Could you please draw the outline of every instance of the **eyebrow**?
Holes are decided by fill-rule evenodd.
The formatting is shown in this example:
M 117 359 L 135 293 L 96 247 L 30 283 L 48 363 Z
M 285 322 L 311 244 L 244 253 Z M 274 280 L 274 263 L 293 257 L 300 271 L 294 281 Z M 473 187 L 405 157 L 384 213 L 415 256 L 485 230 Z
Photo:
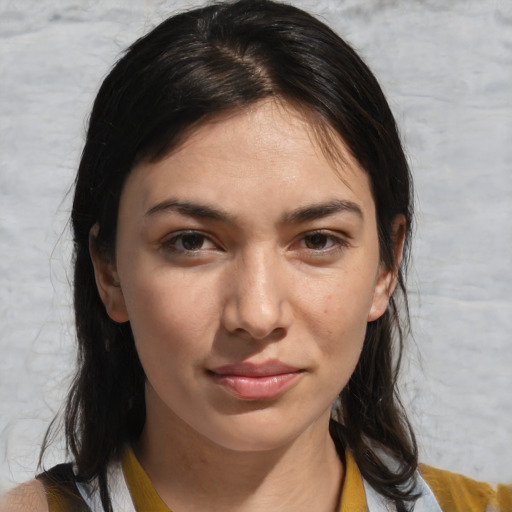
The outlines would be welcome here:
M 281 220 L 283 224 L 289 223 L 296 224 L 317 219 L 335 214 L 344 212 L 356 215 L 362 220 L 364 220 L 363 212 L 360 206 L 353 202 L 348 200 L 331 200 L 333 201 L 324 202 L 303 207 L 284 214 Z
M 155 205 L 148 210 L 144 215 L 147 217 L 164 212 L 176 212 L 193 217 L 204 218 L 218 221 L 229 222 L 234 222 L 234 217 L 228 213 L 219 209 L 203 204 L 190 201 L 185 201 L 170 199 L 161 202 Z
M 345 200 L 331 200 L 331 201 L 314 204 L 298 208 L 289 212 L 284 213 L 280 220 L 281 224 L 298 224 L 343 212 L 353 214 L 364 220 L 364 216 L 362 210 L 359 205 L 351 201 Z M 177 212 L 184 215 L 201 218 L 230 223 L 235 223 L 236 217 L 220 209 L 215 208 L 208 205 L 191 201 L 184 201 L 175 199 L 171 199 L 160 202 L 149 209 L 145 214 L 146 218 L 162 212 Z

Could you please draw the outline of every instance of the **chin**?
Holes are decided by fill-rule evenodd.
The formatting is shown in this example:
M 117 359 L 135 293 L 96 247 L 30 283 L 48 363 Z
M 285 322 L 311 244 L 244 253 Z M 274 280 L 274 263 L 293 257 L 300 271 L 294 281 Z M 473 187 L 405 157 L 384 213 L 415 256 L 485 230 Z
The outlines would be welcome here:
M 248 432 L 244 435 L 240 431 L 232 433 L 234 435 L 226 435 L 212 440 L 217 444 L 223 448 L 231 451 L 242 452 L 263 452 L 274 451 L 287 446 L 292 443 L 296 436 L 287 435 L 277 436 L 275 434 L 258 432 L 259 433 Z
M 214 443 L 228 450 L 244 452 L 260 452 L 277 450 L 288 446 L 309 429 L 309 425 L 304 425 L 290 419 L 271 417 L 265 414 L 258 418 L 254 413 L 228 418 L 228 422 L 223 425 L 202 434 Z

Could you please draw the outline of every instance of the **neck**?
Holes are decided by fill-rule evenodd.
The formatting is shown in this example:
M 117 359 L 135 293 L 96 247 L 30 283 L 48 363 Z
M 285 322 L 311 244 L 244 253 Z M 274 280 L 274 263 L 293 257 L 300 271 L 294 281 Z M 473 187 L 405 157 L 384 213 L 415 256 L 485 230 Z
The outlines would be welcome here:
M 343 469 L 328 431 L 329 417 L 322 418 L 299 436 L 286 444 L 272 449 L 255 451 L 233 450 L 215 443 L 193 430 L 177 417 L 164 425 L 161 421 L 155 421 L 149 413 L 146 424 L 135 453 L 161 498 L 171 510 L 188 511 L 200 510 L 205 511 L 254 512 L 267 511 L 284 512 L 300 510 L 314 510 L 320 512 L 336 512 L 338 505 Z

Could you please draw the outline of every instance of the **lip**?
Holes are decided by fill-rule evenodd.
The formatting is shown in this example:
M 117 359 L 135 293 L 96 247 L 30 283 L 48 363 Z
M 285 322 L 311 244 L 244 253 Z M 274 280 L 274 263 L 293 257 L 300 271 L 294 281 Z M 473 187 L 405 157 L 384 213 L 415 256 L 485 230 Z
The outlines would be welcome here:
M 208 374 L 212 377 L 214 381 L 235 397 L 247 400 L 263 400 L 275 398 L 290 388 L 299 380 L 303 370 L 283 363 L 277 360 L 272 360 L 261 363 L 245 362 L 221 366 L 208 370 Z

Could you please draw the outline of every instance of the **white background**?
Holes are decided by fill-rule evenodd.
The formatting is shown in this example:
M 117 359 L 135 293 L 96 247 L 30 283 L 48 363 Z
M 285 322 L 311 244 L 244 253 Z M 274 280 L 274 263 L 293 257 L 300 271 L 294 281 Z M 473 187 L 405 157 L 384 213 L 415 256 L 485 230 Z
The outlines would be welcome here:
M 404 394 L 420 439 L 422 460 L 488 481 L 512 481 L 512 93 L 512 2 L 508 0 L 396 0 L 301 0 L 293 3 L 323 17 L 361 52 L 382 83 L 401 128 L 416 181 L 417 226 L 410 285 L 414 333 L 404 374 Z M 181 1 L 0 0 L 0 490 L 34 475 L 38 450 L 47 424 L 60 407 L 74 364 L 69 282 L 70 243 L 67 225 L 71 188 L 82 145 L 88 111 L 102 78 L 123 48 L 169 14 L 193 3 Z M 48 463 L 63 456 L 56 450 Z

